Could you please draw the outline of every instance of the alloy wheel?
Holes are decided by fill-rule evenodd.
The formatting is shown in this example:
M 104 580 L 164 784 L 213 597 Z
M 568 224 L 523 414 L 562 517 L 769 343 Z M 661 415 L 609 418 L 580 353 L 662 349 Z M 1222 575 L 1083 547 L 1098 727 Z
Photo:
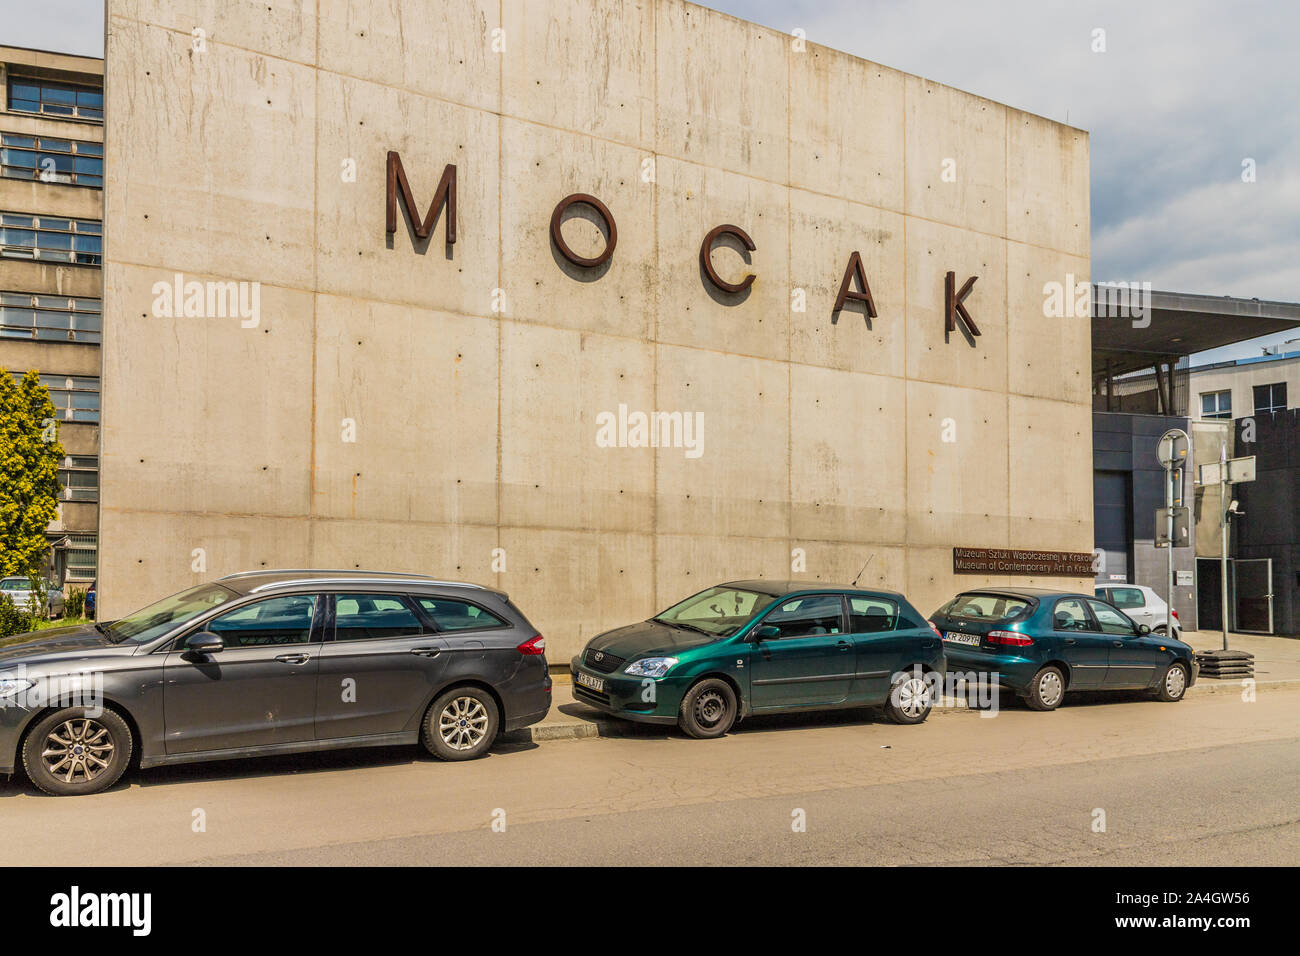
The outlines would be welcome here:
M 919 716 L 926 710 L 930 703 L 930 689 L 928 683 L 923 679 L 915 676 L 898 685 L 897 707 L 906 715 L 914 718 Z
M 50 774 L 66 783 L 80 783 L 92 781 L 108 768 L 115 748 L 111 732 L 101 722 L 88 718 L 74 718 L 59 724 L 48 734 L 42 756 L 45 768 Z
M 1171 698 L 1176 699 L 1182 696 L 1186 686 L 1186 676 L 1182 666 L 1174 665 L 1168 671 L 1164 680 L 1166 694 Z
M 1059 674 L 1054 671 L 1049 671 L 1042 675 L 1039 681 L 1039 696 L 1045 706 L 1052 707 L 1060 700 L 1063 690 L 1062 682 Z
M 442 739 L 448 746 L 456 750 L 471 750 L 483 740 L 487 732 L 488 716 L 486 709 L 480 701 L 471 696 L 461 696 L 450 701 L 443 710 L 439 719 L 439 732 Z

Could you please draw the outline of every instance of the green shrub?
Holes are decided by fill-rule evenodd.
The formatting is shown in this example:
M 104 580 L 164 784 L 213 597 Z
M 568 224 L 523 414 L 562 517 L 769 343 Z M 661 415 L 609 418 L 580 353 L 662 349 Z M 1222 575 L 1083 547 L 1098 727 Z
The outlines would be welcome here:
M 34 616 L 16 607 L 6 595 L 0 595 L 0 638 L 25 633 L 34 629 L 35 625 L 35 620 Z
M 71 618 L 82 618 L 84 615 L 86 594 L 86 590 L 82 588 L 72 588 L 65 596 L 64 616 Z

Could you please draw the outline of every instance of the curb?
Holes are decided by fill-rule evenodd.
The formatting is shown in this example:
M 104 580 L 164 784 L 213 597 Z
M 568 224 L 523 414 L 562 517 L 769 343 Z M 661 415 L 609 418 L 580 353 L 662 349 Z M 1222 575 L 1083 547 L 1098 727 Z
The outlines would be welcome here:
M 570 719 L 559 722 L 544 722 L 519 730 L 502 733 L 500 740 L 507 743 L 524 744 L 546 741 L 591 739 L 596 738 L 620 738 L 661 735 L 673 731 L 672 727 L 640 724 L 602 716 L 591 719 Z M 1186 692 L 1188 696 L 1198 696 L 1241 692 L 1241 681 L 1236 679 L 1220 680 L 1202 678 Z M 1300 688 L 1300 679 L 1256 680 L 1256 691 Z M 942 707 L 931 712 L 935 716 L 969 710 L 964 707 Z

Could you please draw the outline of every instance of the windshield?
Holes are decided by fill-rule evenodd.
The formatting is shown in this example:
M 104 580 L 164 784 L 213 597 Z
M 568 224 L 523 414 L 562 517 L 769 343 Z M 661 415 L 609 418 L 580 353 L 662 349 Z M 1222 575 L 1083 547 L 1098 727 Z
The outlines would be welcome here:
M 940 612 L 952 617 L 959 617 L 976 621 L 1001 621 L 1016 616 L 1029 606 L 1029 600 L 1007 595 L 976 593 L 964 593 L 959 595 Z
M 777 599 L 771 595 L 728 586 L 717 586 L 695 595 L 657 615 L 653 620 L 718 636 L 730 636 L 738 632 L 746 623 L 773 603 Z
M 172 629 L 193 619 L 205 612 L 235 598 L 237 594 L 217 584 L 204 584 L 175 594 L 113 623 L 107 627 L 107 633 L 117 642 L 132 641 L 138 643 L 144 643 L 161 636 Z

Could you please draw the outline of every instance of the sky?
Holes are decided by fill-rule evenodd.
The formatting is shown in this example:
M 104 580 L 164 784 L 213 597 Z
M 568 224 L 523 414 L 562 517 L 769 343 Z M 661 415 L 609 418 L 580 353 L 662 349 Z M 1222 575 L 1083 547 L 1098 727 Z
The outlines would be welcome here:
M 1151 282 L 1153 289 L 1300 302 L 1300 58 L 1292 49 L 1300 31 L 1300 5 L 1289 0 L 891 0 L 712 0 L 704 5 L 787 32 L 802 28 L 810 40 L 1085 129 L 1090 133 L 1093 281 Z M 0 0 L 0 43 L 102 56 L 103 4 L 98 0 Z M 1260 345 L 1296 337 L 1292 333 L 1201 355 L 1196 363 L 1257 355 Z M 1105 51 L 1093 52 L 1096 30 L 1105 30 Z M 1253 166 L 1254 182 L 1243 182 L 1243 162 Z

